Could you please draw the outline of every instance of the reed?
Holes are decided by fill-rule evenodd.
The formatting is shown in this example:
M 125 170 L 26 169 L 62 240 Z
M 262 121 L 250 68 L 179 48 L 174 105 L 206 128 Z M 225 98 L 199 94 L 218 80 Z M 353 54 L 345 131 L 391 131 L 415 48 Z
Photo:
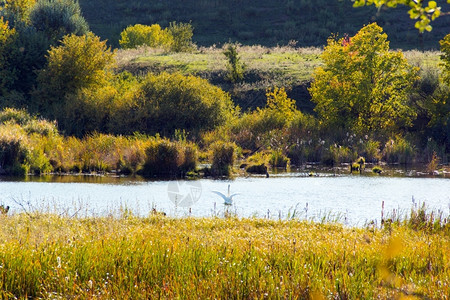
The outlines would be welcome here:
M 153 214 L 148 217 L 137 217 L 129 213 L 116 217 L 72 217 L 42 212 L 31 212 L 0 216 L 0 298 L 114 298 L 253 299 L 267 298 L 336 299 L 398 299 L 408 297 L 415 299 L 447 299 L 450 294 L 450 234 L 444 230 L 425 230 L 419 226 L 410 226 L 401 222 L 392 222 L 388 230 L 384 227 L 350 228 L 337 224 L 323 224 L 297 220 L 281 220 L 225 218 L 171 218 Z M 414 222 L 427 219 L 414 217 Z

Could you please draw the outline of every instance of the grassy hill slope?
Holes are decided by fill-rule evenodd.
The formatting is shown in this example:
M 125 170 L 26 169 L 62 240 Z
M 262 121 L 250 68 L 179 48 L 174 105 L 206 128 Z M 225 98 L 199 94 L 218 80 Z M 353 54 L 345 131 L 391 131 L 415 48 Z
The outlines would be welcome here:
M 266 105 L 266 89 L 270 87 L 285 87 L 289 97 L 296 100 L 298 106 L 302 111 L 312 113 L 314 106 L 310 100 L 310 96 L 308 90 L 314 69 L 322 64 L 320 58 L 321 50 L 317 48 L 269 47 L 255 46 L 243 46 L 238 48 L 238 53 L 246 68 L 244 82 L 233 84 L 226 80 L 226 58 L 223 53 L 223 49 L 214 47 L 201 48 L 191 53 L 166 53 L 162 51 L 149 48 L 144 48 L 124 50 L 119 50 L 117 54 L 118 71 L 126 70 L 136 75 L 144 74 L 148 72 L 177 71 L 186 75 L 191 74 L 207 79 L 213 84 L 218 85 L 224 90 L 230 93 L 235 103 L 245 110 Z M 410 63 L 417 66 L 437 68 L 440 61 L 438 52 L 406 51 L 404 54 Z
M 448 33 L 450 26 L 450 16 L 444 16 L 435 21 L 433 31 L 420 36 L 414 25 L 414 21 L 410 20 L 404 8 L 377 11 L 374 7 L 353 8 L 351 0 L 247 0 L 130 0 L 79 0 L 83 13 L 93 31 L 117 47 L 120 33 L 127 25 L 156 23 L 167 27 L 170 21 L 187 22 L 191 21 L 195 28 L 194 39 L 197 44 L 209 46 L 230 41 L 237 42 L 247 45 L 260 44 L 266 46 L 286 45 L 291 40 L 298 41 L 297 46 L 323 46 L 331 33 L 346 33 L 353 35 L 364 25 L 376 21 L 388 33 L 392 48 L 414 49 L 439 49 L 438 41 Z M 450 5 L 444 4 L 443 11 L 450 11 Z

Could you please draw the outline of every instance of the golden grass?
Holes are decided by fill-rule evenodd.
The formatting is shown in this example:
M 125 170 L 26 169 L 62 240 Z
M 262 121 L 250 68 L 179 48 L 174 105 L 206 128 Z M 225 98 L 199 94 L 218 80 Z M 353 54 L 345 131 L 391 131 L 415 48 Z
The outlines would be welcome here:
M 303 221 L 273 221 L 261 219 L 180 218 L 176 219 L 157 216 L 137 218 L 123 210 L 122 217 L 73 218 L 44 213 L 18 214 L 0 217 L 0 297 L 84 298 L 117 299 L 131 298 L 234 299 L 275 299 L 280 298 L 299 299 L 390 299 L 413 298 L 448 299 L 450 292 L 450 237 L 446 231 L 431 232 L 415 231 L 403 225 L 391 226 L 387 229 L 369 229 L 348 228 L 335 224 L 319 224 Z

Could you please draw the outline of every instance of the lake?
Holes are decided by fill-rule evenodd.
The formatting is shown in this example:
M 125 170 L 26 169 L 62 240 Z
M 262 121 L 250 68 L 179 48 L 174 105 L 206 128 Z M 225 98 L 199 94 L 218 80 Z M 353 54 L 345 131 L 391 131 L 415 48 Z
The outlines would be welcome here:
M 263 217 L 287 219 L 292 216 L 320 221 L 324 218 L 337 219 L 342 223 L 354 226 L 362 226 L 371 220 L 380 221 L 383 201 L 385 215 L 395 210 L 406 213 L 413 207 L 425 203 L 430 210 L 442 211 L 446 217 L 450 212 L 450 179 L 446 178 L 385 177 L 375 176 L 341 175 L 323 174 L 311 177 L 295 173 L 285 173 L 271 178 L 259 177 L 240 177 L 233 180 L 216 180 L 204 179 L 193 181 L 145 181 L 141 179 L 92 176 L 69 176 L 29 177 L 25 180 L 19 180 L 0 178 L 0 204 L 9 205 L 13 213 L 37 210 L 83 216 L 119 215 L 126 209 L 140 216 L 148 215 L 153 208 L 172 216 L 182 217 L 189 216 L 223 216 L 225 211 L 235 214 L 239 217 Z M 240 193 L 234 197 L 232 206 L 225 206 L 221 197 L 212 191 L 217 191 L 227 194 L 228 184 L 232 193 Z

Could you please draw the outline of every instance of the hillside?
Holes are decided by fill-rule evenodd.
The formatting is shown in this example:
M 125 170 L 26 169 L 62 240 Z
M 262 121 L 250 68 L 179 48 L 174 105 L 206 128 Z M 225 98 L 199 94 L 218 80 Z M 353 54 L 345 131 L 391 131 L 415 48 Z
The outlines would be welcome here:
M 439 49 L 438 41 L 446 35 L 450 26 L 450 16 L 444 16 L 435 21 L 433 31 L 420 36 L 414 25 L 414 21 L 410 20 L 404 8 L 377 11 L 374 7 L 353 8 L 351 0 L 280 0 L 276 1 L 272 0 L 164 0 L 79 0 L 84 16 L 90 25 L 92 31 L 108 41 L 117 48 L 120 32 L 129 25 L 157 23 L 167 27 L 170 21 L 187 22 L 191 21 L 195 29 L 194 40 L 198 45 L 209 46 L 215 44 L 219 45 L 229 41 L 250 45 L 258 44 L 266 46 L 286 45 L 292 40 L 297 41 L 297 46 L 323 46 L 331 33 L 353 35 L 364 25 L 376 21 L 388 33 L 392 48 L 413 49 Z M 442 11 L 450 11 L 450 5 L 445 4 Z
M 245 65 L 245 75 L 243 83 L 231 84 L 226 78 L 226 59 L 221 48 L 214 47 L 202 48 L 190 53 L 167 53 L 158 49 L 144 48 L 117 51 L 117 62 L 119 71 L 126 70 L 136 75 L 145 74 L 149 72 L 158 73 L 162 71 L 172 72 L 177 71 L 186 75 L 190 74 L 202 77 L 230 93 L 235 103 L 245 110 L 263 106 L 266 102 L 266 89 L 270 87 L 285 87 L 289 96 L 297 101 L 297 106 L 304 112 L 313 113 L 314 106 L 310 101 L 310 96 L 308 90 L 314 69 L 322 64 L 320 57 L 321 49 L 315 48 L 273 47 L 251 46 L 242 46 L 237 48 L 241 60 Z M 418 66 L 437 68 L 440 61 L 438 52 L 428 51 L 424 52 L 416 51 L 405 51 L 405 56 L 411 64 Z

